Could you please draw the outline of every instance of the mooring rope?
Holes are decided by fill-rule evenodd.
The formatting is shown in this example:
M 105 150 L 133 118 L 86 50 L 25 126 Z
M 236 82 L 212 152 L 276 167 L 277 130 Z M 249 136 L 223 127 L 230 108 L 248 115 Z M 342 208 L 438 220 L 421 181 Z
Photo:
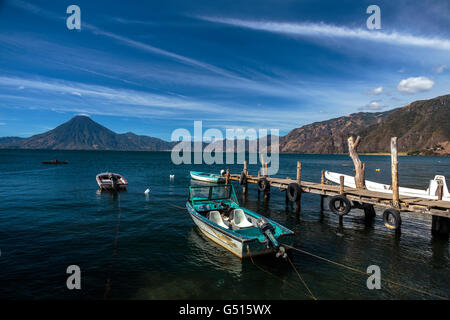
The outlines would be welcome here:
M 309 252 L 289 245 L 285 245 L 285 246 L 302 253 L 333 264 L 360 274 L 367 276 L 367 273 L 363 271 L 353 267 L 345 265 L 340 263 L 317 255 Z M 449 300 L 449 298 L 438 295 L 427 291 L 412 287 L 387 279 L 382 278 L 381 280 L 385 282 L 390 284 L 399 286 L 413 291 L 431 296 L 437 298 L 444 300 Z
M 112 257 L 111 264 L 110 262 L 108 276 L 105 286 L 104 299 L 106 299 L 111 289 L 111 270 L 114 264 L 115 258 L 117 254 L 118 242 L 120 226 L 121 211 L 120 200 L 120 194 L 118 194 L 118 212 L 119 210 L 116 226 L 116 232 Z
M 295 289 L 297 289 L 299 288 L 295 286 L 280 277 L 279 277 L 267 270 L 266 270 L 255 263 L 252 256 L 250 252 L 249 246 L 247 244 L 247 251 L 251 260 L 252 264 L 262 271 L 280 280 L 291 287 Z M 307 297 L 311 297 L 312 299 L 317 300 L 312 294 L 308 295 L 309 294 L 304 293 Z M 312 293 L 311 292 L 307 286 L 306 287 L 310 293 Z
M 187 210 L 187 208 L 185 207 L 178 206 L 170 203 L 167 203 L 173 207 L 178 208 L 176 209 Z
M 298 277 L 303 284 L 306 289 L 307 289 L 311 297 L 315 300 L 317 300 L 317 299 L 313 294 L 306 283 L 303 279 L 295 266 L 289 257 L 287 257 L 288 260 L 292 267 L 296 273 Z
M 299 252 L 316 258 L 352 271 L 363 275 L 367 276 L 367 273 L 361 270 L 320 256 L 298 248 L 288 245 L 284 244 L 282 245 L 290 248 Z M 449 300 L 449 298 L 445 297 L 423 290 L 406 285 L 387 279 L 382 278 L 381 280 L 387 283 L 408 289 L 416 292 L 434 297 L 440 299 L 445 300 Z M 302 283 L 309 293 L 309 294 L 305 294 L 313 299 L 318 300 L 312 293 L 308 286 L 302 277 L 289 257 L 288 256 L 288 260 L 291 265 Z M 297 288 L 291 285 L 290 283 L 257 265 L 250 254 L 249 246 L 247 244 L 247 250 L 249 254 L 251 261 L 257 268 L 266 273 L 284 282 L 292 287 Z M 170 203 L 168 204 L 178 209 L 186 210 L 188 208 L 178 206 Z

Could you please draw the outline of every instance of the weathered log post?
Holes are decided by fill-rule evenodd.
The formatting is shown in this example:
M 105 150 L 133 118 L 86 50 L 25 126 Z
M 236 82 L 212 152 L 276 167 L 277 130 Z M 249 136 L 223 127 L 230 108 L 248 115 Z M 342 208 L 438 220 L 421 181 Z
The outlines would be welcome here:
M 438 193 L 438 200 L 442 200 L 443 194 L 443 184 L 439 184 L 438 187 L 438 191 L 437 189 Z
M 243 190 L 243 195 L 247 195 L 248 185 L 247 178 L 248 180 L 248 173 L 247 164 L 247 160 L 245 160 L 244 163 L 243 173 L 245 176 L 245 180 L 244 182 L 242 192 Z
M 297 161 L 297 174 L 296 178 L 297 182 L 301 190 L 301 181 L 302 167 L 302 163 L 299 161 Z M 296 210 L 298 213 L 301 209 L 301 200 L 302 194 L 300 191 L 298 199 L 296 201 Z
M 268 186 L 264 191 L 264 199 L 269 199 L 270 195 L 270 182 Z M 267 176 L 268 170 L 268 164 L 266 161 L 264 164 L 264 177 L 265 179 L 268 175 Z
M 361 140 L 360 136 L 357 137 L 355 142 L 352 136 L 348 138 L 349 155 L 353 161 L 355 169 L 355 184 L 357 189 L 365 189 L 365 164 L 361 162 L 357 153 L 357 148 L 359 145 Z
M 228 168 L 226 171 L 225 182 L 225 184 L 229 184 L 230 182 L 230 171 Z
M 340 187 L 339 192 L 342 196 L 344 193 L 344 177 L 342 174 L 340 177 Z
M 398 162 L 397 141 L 397 137 L 392 137 L 391 140 L 391 164 L 392 186 L 392 190 L 393 194 L 392 203 L 393 207 L 398 209 L 400 207 L 399 202 L 399 191 L 398 170 Z
M 323 195 L 319 196 L 321 197 L 320 204 L 320 213 L 322 214 L 324 210 L 324 206 L 325 196 Z M 321 172 L 321 185 L 324 185 L 325 183 L 325 172 L 323 169 Z

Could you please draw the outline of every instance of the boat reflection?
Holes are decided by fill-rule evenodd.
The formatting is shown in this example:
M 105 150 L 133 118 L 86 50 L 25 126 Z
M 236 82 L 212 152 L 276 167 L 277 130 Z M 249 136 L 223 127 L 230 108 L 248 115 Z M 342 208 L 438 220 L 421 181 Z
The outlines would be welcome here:
M 233 254 L 212 242 L 204 236 L 195 225 L 188 234 L 187 238 L 188 242 L 188 247 L 191 252 L 190 258 L 195 265 L 203 264 L 204 265 L 208 264 L 221 271 L 225 270 L 231 273 L 238 278 L 242 277 L 243 266 L 247 263 L 243 263 L 241 259 L 237 259 Z

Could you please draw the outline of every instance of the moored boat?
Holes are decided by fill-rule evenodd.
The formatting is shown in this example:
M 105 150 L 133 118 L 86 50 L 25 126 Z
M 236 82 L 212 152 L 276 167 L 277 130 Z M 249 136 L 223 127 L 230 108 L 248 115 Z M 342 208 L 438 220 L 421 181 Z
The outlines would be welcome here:
M 403 187 L 399 187 L 399 195 L 404 196 L 415 197 L 420 198 L 438 200 L 438 188 L 440 184 L 443 188 L 442 201 L 450 201 L 450 195 L 447 186 L 445 177 L 440 175 L 436 175 L 433 180 L 430 180 L 429 187 L 425 190 L 410 188 Z M 344 185 L 351 188 L 356 188 L 354 177 L 348 175 L 327 171 L 325 171 L 325 178 L 328 180 L 338 184 L 340 183 L 340 176 L 344 176 Z M 365 180 L 366 190 L 379 192 L 384 193 L 392 194 L 392 190 L 390 185 L 375 182 L 367 180 Z
M 192 179 L 205 182 L 212 183 L 225 183 L 225 179 L 222 175 L 216 174 L 206 173 L 204 172 L 190 171 L 190 175 Z
M 276 222 L 244 208 L 240 207 L 232 185 L 222 185 L 194 186 L 189 187 L 189 198 L 186 204 L 189 213 L 192 219 L 201 232 L 207 237 L 240 258 L 268 254 L 274 254 L 285 257 L 288 248 L 284 245 L 293 246 L 294 242 L 294 232 L 281 225 Z
M 96 180 L 101 190 L 118 191 L 126 190 L 128 183 L 125 178 L 121 175 L 116 173 L 104 172 L 105 173 L 100 173 L 96 176 Z
M 68 162 L 66 161 L 60 161 L 56 159 L 54 159 L 50 161 L 42 161 L 42 164 L 56 164 L 54 165 L 63 164 L 68 164 Z

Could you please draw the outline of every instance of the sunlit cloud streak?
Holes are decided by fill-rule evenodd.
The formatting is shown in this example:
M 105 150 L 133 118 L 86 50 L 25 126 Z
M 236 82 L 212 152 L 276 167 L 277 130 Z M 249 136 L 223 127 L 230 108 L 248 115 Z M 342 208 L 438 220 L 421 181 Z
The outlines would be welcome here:
M 359 28 L 352 28 L 321 23 L 295 23 L 283 22 L 263 21 L 245 20 L 229 18 L 211 17 L 198 17 L 201 19 L 211 22 L 224 24 L 239 27 L 262 31 L 292 35 L 320 37 L 350 38 L 367 41 L 373 41 L 386 43 L 394 45 L 401 45 L 425 47 L 440 50 L 446 50 L 450 51 L 450 39 L 435 37 L 429 37 L 417 36 L 405 33 L 395 32 L 370 31 Z

